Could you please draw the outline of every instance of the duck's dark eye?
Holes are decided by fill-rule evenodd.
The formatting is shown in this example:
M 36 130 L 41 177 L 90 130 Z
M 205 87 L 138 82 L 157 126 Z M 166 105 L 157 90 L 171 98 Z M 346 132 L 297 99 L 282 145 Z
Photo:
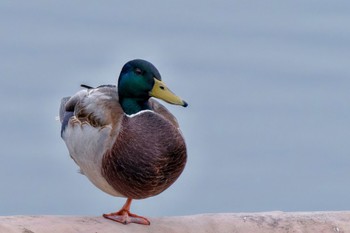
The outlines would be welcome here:
M 135 71 L 136 74 L 141 75 L 143 74 L 142 70 L 140 68 L 136 68 Z

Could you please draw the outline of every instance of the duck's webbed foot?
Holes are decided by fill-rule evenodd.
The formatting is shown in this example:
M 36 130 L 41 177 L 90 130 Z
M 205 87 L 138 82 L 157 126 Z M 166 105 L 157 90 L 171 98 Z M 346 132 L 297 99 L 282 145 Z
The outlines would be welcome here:
M 132 199 L 128 198 L 125 204 L 122 208 L 122 209 L 117 212 L 112 213 L 108 214 L 103 214 L 103 217 L 123 224 L 135 223 L 145 225 L 150 225 L 150 222 L 147 218 L 130 213 L 130 207 Z

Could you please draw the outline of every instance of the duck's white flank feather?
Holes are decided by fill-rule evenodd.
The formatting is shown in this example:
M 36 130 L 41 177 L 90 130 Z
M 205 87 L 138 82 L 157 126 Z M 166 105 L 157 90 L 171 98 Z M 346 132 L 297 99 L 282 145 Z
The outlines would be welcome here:
M 103 191 L 109 194 L 115 196 L 119 196 L 121 197 L 124 196 L 112 188 L 101 174 L 102 160 L 103 156 L 106 151 L 112 147 L 115 138 L 111 138 L 111 126 L 106 126 L 102 128 L 95 128 L 87 124 L 81 124 L 77 123 L 72 126 L 71 123 L 65 130 L 62 136 L 65 141 L 71 156 L 78 165 L 82 171 L 85 176 L 96 186 Z

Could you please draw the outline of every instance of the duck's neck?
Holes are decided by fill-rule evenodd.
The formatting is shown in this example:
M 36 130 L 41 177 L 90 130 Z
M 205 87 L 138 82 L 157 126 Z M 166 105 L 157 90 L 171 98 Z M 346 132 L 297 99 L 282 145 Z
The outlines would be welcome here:
M 149 103 L 148 105 L 148 100 L 133 98 L 122 98 L 121 100 L 120 98 L 120 103 L 124 112 L 129 115 L 138 113 L 139 112 L 143 110 L 149 110 L 150 108 Z

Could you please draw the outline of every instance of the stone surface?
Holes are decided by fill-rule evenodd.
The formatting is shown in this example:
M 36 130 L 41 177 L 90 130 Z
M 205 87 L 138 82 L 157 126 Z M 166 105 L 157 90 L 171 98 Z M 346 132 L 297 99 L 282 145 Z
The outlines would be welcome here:
M 151 226 L 146 226 L 134 224 L 125 225 L 108 220 L 101 217 L 81 216 L 4 216 L 0 217 L 0 233 L 75 233 L 79 232 L 90 233 L 127 233 L 131 232 L 136 233 L 140 232 L 165 233 L 173 233 L 178 232 L 185 233 L 189 232 L 200 233 L 209 233 L 213 232 L 218 233 L 239 233 L 243 232 L 252 233 L 297 233 L 301 232 L 324 233 L 345 233 L 350 232 L 350 212 L 305 212 L 295 213 L 273 212 L 268 212 L 264 213 L 242 213 L 212 214 L 205 214 L 189 216 L 150 218 Z

